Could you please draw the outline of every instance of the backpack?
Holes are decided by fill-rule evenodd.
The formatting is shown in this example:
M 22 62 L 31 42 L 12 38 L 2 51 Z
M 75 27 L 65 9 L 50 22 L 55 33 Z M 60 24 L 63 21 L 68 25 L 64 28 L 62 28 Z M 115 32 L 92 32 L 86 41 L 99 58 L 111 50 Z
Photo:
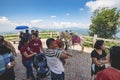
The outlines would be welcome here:
M 36 67 L 37 71 L 37 77 L 40 78 L 44 78 L 48 75 L 49 75 L 50 72 L 47 64 L 47 60 L 44 53 L 39 53 L 41 54 L 37 54 L 34 58 L 34 64 L 35 64 L 37 68 Z

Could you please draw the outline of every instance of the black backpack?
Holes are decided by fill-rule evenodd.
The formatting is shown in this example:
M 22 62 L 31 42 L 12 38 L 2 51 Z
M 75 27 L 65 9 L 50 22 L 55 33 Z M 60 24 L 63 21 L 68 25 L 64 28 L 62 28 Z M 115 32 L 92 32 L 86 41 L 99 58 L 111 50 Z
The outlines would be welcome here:
M 39 53 L 41 54 L 37 54 L 34 58 L 34 64 L 36 65 L 37 69 L 37 78 L 44 78 L 49 75 L 50 71 L 47 64 L 47 60 L 44 54 L 45 53 Z

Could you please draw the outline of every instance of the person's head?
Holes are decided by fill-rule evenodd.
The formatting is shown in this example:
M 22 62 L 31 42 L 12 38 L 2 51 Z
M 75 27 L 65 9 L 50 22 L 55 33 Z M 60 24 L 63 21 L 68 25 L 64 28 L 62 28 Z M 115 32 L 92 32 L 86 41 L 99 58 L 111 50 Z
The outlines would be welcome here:
M 59 39 L 59 36 L 57 36 L 57 39 Z
M 38 29 L 37 31 L 36 29 L 36 33 L 39 33 Z
M 29 33 L 29 30 L 24 31 L 27 33 Z
M 96 49 L 100 49 L 105 50 L 105 48 L 104 41 L 102 40 L 97 40 L 95 44 L 94 45 L 95 50 Z
M 32 34 L 32 38 L 33 40 L 37 39 L 37 36 L 39 36 L 35 33 Z
M 110 60 L 111 66 L 115 68 L 120 70 L 120 61 L 119 63 L 120 59 L 120 46 L 114 46 L 110 48 Z
M 20 50 L 21 47 L 25 45 L 29 42 L 29 39 L 25 38 L 22 38 L 19 43 L 18 49 Z
M 47 47 L 50 49 L 55 49 L 56 47 L 55 39 L 51 38 L 48 38 L 46 42 Z
M 31 34 L 35 33 L 35 31 L 33 30 L 31 30 Z
M 65 32 L 68 32 L 68 30 L 65 30 Z
M 62 41 L 61 40 L 58 44 L 59 49 L 60 48 L 64 48 L 64 42 Z
M 0 44 L 2 44 L 4 40 L 4 36 L 0 35 Z

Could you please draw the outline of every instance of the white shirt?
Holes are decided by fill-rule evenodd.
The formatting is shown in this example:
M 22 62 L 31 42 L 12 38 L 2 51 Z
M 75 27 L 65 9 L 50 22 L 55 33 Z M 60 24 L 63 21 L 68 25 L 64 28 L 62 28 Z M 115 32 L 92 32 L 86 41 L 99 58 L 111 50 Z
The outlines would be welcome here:
M 64 68 L 63 64 L 60 59 L 60 55 L 61 55 L 63 51 L 55 49 L 56 50 L 48 49 L 46 51 L 46 55 L 48 66 L 52 72 L 58 74 L 62 74 L 63 71 L 64 73 Z

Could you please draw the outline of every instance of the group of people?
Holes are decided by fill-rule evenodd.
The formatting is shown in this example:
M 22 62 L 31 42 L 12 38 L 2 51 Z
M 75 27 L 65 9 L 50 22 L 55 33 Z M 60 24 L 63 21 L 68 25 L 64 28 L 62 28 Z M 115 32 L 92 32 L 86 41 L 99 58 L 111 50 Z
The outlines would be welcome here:
M 26 73 L 27 79 L 33 78 L 31 79 L 34 80 L 36 79 L 33 73 L 33 68 L 34 66 L 35 68 L 33 60 L 35 55 L 39 54 L 44 52 L 44 51 L 41 40 L 38 38 L 38 33 L 34 32 L 33 31 L 32 29 L 31 34 L 27 31 L 29 30 L 26 30 L 26 33 L 22 34 L 24 35 L 22 36 L 20 42 L 19 40 L 19 44 L 18 48 L 22 56 L 22 63 L 23 65 L 26 69 Z M 32 66 L 33 64 L 33 67 Z
M 18 49 L 19 47 L 20 52 L 22 55 L 22 62 L 26 69 L 27 80 L 28 79 L 32 78 L 32 80 L 35 80 L 35 77 L 33 73 L 32 64 L 33 62 L 33 67 L 35 67 L 34 64 L 33 60 L 35 55 L 40 54 L 45 54 L 45 55 L 47 59 L 47 63 L 51 73 L 51 80 L 64 80 L 64 66 L 66 62 L 65 59 L 66 59 L 70 56 L 73 56 L 71 55 L 67 52 L 64 49 L 64 42 L 61 41 L 56 39 L 56 40 L 52 38 L 48 38 L 46 41 L 47 48 L 45 51 L 43 48 L 41 39 L 39 38 L 37 33 L 35 32 L 30 34 L 31 38 L 27 37 L 29 36 L 24 37 L 27 32 L 28 35 L 28 31 L 27 29 L 26 33 L 24 33 L 19 43 Z M 57 45 L 56 43 L 57 41 Z
M 92 62 L 91 67 L 91 80 L 120 80 L 120 62 L 119 64 L 120 58 L 120 46 L 114 46 L 110 48 L 110 53 L 107 54 L 109 55 L 106 54 L 105 49 L 105 44 L 103 40 L 97 40 L 95 44 L 94 45 L 94 49 L 91 53 Z M 111 65 L 110 67 L 106 68 L 105 64 L 107 63 L 110 63 Z
M 35 68 L 33 60 L 36 54 L 45 54 L 47 60 L 47 64 L 50 70 L 51 80 L 65 80 L 65 72 L 64 65 L 66 64 L 66 60 L 64 60 L 68 58 L 73 56 L 64 49 L 65 45 L 63 41 L 59 40 L 59 36 L 56 40 L 53 38 L 49 38 L 46 40 L 47 50 L 43 49 L 43 47 L 41 39 L 38 37 L 38 33 L 37 33 L 33 31 L 32 30 L 30 34 L 28 30 L 26 30 L 26 34 L 25 32 L 20 38 L 22 39 L 20 39 L 18 48 L 22 56 L 22 63 L 23 65 L 26 69 L 26 76 L 27 80 L 36 80 L 35 76 L 33 73 L 33 67 Z M 94 50 L 90 53 L 92 59 L 91 70 L 91 80 L 120 80 L 120 62 L 119 64 L 120 58 L 120 46 L 114 46 L 110 48 L 110 53 L 107 55 L 105 51 L 105 44 L 103 40 L 97 40 L 95 44 L 94 45 Z M 15 56 L 17 56 L 15 49 L 12 44 L 5 40 L 3 36 L 0 36 L 0 80 L 15 80 L 14 65 L 15 67 Z M 110 63 L 111 65 L 110 67 L 106 68 L 105 65 L 106 63 Z

